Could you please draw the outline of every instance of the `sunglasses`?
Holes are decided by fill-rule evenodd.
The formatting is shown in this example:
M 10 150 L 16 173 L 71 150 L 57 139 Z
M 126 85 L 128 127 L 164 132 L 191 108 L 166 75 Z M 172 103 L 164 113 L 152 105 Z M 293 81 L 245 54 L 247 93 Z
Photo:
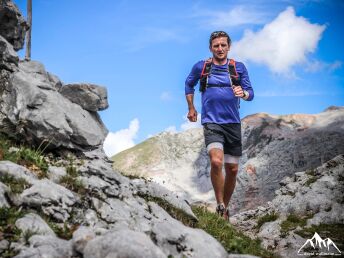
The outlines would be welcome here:
M 228 37 L 229 37 L 227 33 L 223 31 L 216 31 L 212 33 L 210 37 L 212 39 L 223 36 Z

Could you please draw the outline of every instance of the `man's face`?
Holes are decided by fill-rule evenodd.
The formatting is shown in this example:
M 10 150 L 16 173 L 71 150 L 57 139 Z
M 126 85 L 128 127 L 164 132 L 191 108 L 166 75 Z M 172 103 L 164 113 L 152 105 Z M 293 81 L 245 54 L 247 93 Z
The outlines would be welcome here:
M 214 58 L 220 60 L 227 59 L 227 55 L 230 48 L 227 41 L 227 37 L 220 37 L 213 39 L 210 47 L 209 48 L 212 53 Z

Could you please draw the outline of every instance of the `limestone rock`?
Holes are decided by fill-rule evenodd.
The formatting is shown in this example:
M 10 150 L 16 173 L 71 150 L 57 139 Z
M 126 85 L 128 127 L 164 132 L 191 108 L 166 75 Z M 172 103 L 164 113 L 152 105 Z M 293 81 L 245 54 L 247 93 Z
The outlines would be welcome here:
M 344 209 L 343 205 L 344 187 L 343 181 L 344 167 L 344 155 L 338 155 L 315 169 L 295 173 L 293 177 L 286 178 L 282 180 L 281 188 L 276 191 L 276 197 L 264 207 L 259 207 L 255 209 L 238 213 L 231 218 L 231 223 L 242 231 L 247 235 L 253 238 L 257 236 L 262 240 L 262 244 L 265 248 L 269 248 L 283 257 L 298 257 L 297 250 L 307 241 L 297 232 L 313 225 L 326 224 L 344 224 Z M 292 213 L 298 219 L 305 219 L 306 225 L 291 228 L 288 232 L 282 232 L 281 225 Z M 265 215 L 271 214 L 275 213 L 278 217 L 275 221 L 263 223 L 257 235 L 257 221 Z
M 133 231 L 129 230 L 119 230 L 121 231 L 112 232 L 100 237 L 98 237 L 88 243 L 85 248 L 84 253 L 84 258 L 101 258 L 105 257 L 118 258 L 139 258 L 143 257 L 158 258 L 165 258 L 166 256 L 152 241 L 148 236 L 143 233 Z
M 79 83 L 81 84 L 69 84 L 65 85 L 61 88 L 59 92 L 64 96 L 70 100 L 70 101 L 79 105 L 84 109 L 90 111 L 96 111 L 103 110 L 108 108 L 107 91 L 105 87 L 100 86 L 93 84 Z
M 164 250 L 165 254 L 170 254 L 174 257 L 193 257 L 206 258 L 210 257 L 217 258 L 222 258 L 227 257 L 227 253 L 220 243 L 216 241 L 213 237 L 204 232 L 203 230 L 190 228 L 183 225 L 180 221 L 168 219 L 169 215 L 161 207 L 154 203 L 149 203 L 153 214 L 157 217 L 157 221 L 153 222 L 151 233 L 154 237 L 154 240 L 159 247 Z M 207 243 L 207 245 L 201 244 L 203 243 Z
M 88 242 L 95 238 L 96 236 L 92 229 L 88 227 L 82 226 L 80 226 L 73 234 L 73 246 L 76 251 L 80 253 L 84 253 L 84 249 Z
M 19 254 L 14 257 L 19 258 L 40 258 L 44 257 L 55 258 L 61 258 L 72 257 L 73 251 L 71 243 L 68 241 L 57 238 L 53 236 L 49 236 L 33 235 L 29 240 L 30 246 L 22 248 Z
M 62 221 L 66 221 L 70 217 L 70 213 L 74 204 L 77 200 L 77 197 L 69 190 L 59 185 L 54 183 L 47 179 L 43 179 L 37 181 L 29 188 L 23 191 L 23 192 L 20 196 L 22 204 L 26 205 L 30 207 L 37 207 L 41 208 L 44 213 L 52 216 L 57 220 Z
M 26 180 L 29 184 L 32 184 L 36 182 L 37 180 L 37 176 L 29 170 L 23 166 L 17 164 L 10 161 L 0 161 L 0 176 L 4 176 L 7 175 L 12 176 L 17 179 L 22 179 Z
M 0 183 L 0 208 L 5 207 L 9 207 L 9 205 L 5 195 L 9 190 L 7 186 L 1 182 Z
M 60 179 L 67 174 L 65 167 L 48 166 L 48 178 L 55 183 L 59 183 Z
M 28 62 L 21 62 L 19 66 L 20 70 L 12 74 L 9 80 L 9 85 L 8 90 L 3 92 L 0 101 L 0 124 L 4 124 L 6 129 L 5 133 L 14 137 L 22 137 L 26 139 L 29 144 L 38 146 L 42 144 L 47 145 L 52 148 L 64 147 L 79 150 L 93 149 L 99 147 L 103 142 L 107 133 L 106 128 L 96 113 L 91 113 L 83 109 L 78 105 L 71 102 L 56 91 L 55 86 L 51 82 L 42 64 L 34 61 Z M 6 116 L 1 116 L 1 114 L 6 114 Z
M 0 0 L 0 35 L 4 37 L 13 47 L 16 51 L 22 49 L 23 45 L 24 45 L 25 35 L 28 26 L 18 8 L 12 1 L 8 0 Z
M 5 69 L 12 72 L 16 70 L 18 65 L 19 59 L 18 55 L 17 54 L 14 50 L 12 46 L 7 41 L 7 40 L 0 35 L 0 69 Z
M 15 222 L 16 227 L 22 230 L 22 233 L 25 234 L 25 232 L 29 232 L 34 235 L 46 235 L 55 236 L 55 234 L 53 231 L 43 219 L 38 215 L 33 213 L 28 213 L 30 214 L 27 214 L 23 217 L 19 219 Z
M 49 72 L 47 72 L 48 78 L 51 83 L 57 91 L 59 91 L 63 85 L 63 82 L 55 75 Z
M 137 187 L 138 191 L 138 194 L 154 197 L 164 200 L 176 208 L 181 210 L 188 216 L 197 221 L 198 220 L 197 218 L 192 211 L 190 206 L 185 199 L 181 198 L 165 188 L 154 182 L 151 182 L 147 181 L 140 179 L 142 180 L 133 180 L 133 184 Z

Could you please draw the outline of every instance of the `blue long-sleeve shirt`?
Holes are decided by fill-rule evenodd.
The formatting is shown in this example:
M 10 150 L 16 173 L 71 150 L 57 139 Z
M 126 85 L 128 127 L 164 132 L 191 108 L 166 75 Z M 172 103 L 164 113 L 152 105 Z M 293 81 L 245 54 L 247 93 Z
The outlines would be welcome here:
M 208 87 L 202 94 L 202 103 L 201 124 L 210 123 L 224 124 L 229 123 L 240 123 L 239 108 L 240 102 L 240 98 L 235 96 L 231 86 L 228 70 L 228 64 L 222 65 L 218 65 L 212 64 L 210 73 L 208 79 L 208 85 L 218 85 L 222 87 Z M 195 88 L 200 78 L 205 61 L 198 61 L 193 67 L 185 82 L 185 95 L 194 94 Z M 241 87 L 249 93 L 247 101 L 251 101 L 254 97 L 254 92 L 250 82 L 247 70 L 244 64 L 236 61 L 236 70 L 239 75 Z

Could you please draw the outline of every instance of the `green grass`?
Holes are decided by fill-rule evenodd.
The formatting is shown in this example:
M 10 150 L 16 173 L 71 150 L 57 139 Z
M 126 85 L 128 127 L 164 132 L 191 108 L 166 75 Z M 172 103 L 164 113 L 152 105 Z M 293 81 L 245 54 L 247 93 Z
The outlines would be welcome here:
M 62 176 L 59 183 L 63 186 L 73 191 L 82 195 L 84 195 L 87 191 L 87 190 L 81 181 L 82 180 L 77 179 L 78 175 L 78 172 L 76 168 L 73 164 L 73 161 L 70 161 L 70 163 L 66 168 L 66 172 L 68 173 L 64 176 Z
M 11 192 L 15 194 L 19 194 L 23 192 L 23 191 L 31 186 L 25 179 L 21 178 L 15 178 L 15 177 L 11 175 L 6 174 L 2 176 L 0 176 L 0 182 L 4 183 L 6 185 L 10 188 Z
M 318 178 L 314 176 L 310 176 L 306 182 L 305 183 L 306 186 L 309 186 L 315 182 L 316 182 Z
M 161 198 L 149 196 L 150 195 L 143 195 L 139 194 L 139 196 L 146 200 L 148 202 L 154 202 L 164 209 L 170 216 L 180 221 L 185 225 L 191 227 L 195 227 L 196 223 L 196 220 L 192 217 L 186 214 L 183 210 L 176 208 L 166 201 Z
M 308 175 L 313 176 L 317 175 L 316 174 L 316 173 L 315 169 L 309 169 L 308 171 L 307 169 L 305 173 Z
M 264 249 L 260 245 L 260 240 L 257 239 L 253 240 L 246 236 L 244 234 L 237 230 L 226 221 L 222 218 L 203 207 L 193 207 L 193 211 L 199 220 L 194 227 L 202 229 L 211 235 L 219 241 L 229 253 L 249 254 L 258 256 L 263 257 L 271 258 L 276 256 L 270 252 Z
M 295 229 L 299 226 L 301 227 L 305 227 L 307 223 L 307 219 L 311 218 L 312 216 L 313 215 L 305 216 L 299 216 L 295 214 L 292 214 L 288 215 L 287 219 L 281 223 L 281 236 L 284 237 L 288 234 L 288 232 Z
M 270 213 L 265 215 L 261 217 L 257 220 L 257 227 L 255 227 L 259 230 L 264 223 L 274 221 L 278 219 L 278 213 L 277 215 L 274 211 L 273 213 Z
M 62 225 L 48 220 L 47 223 L 49 226 L 55 233 L 58 237 L 63 239 L 68 240 L 72 239 L 73 235 L 73 232 L 80 226 L 78 225 L 69 225 L 66 223 L 65 223 Z
M 16 220 L 24 216 L 25 212 L 13 207 L 9 208 L 5 207 L 1 207 L 0 210 L 0 232 L 7 240 L 12 241 L 16 241 L 19 239 L 21 232 L 15 225 Z
M 36 149 L 31 148 L 23 145 L 19 145 L 12 140 L 11 140 L 6 136 L 0 133 L 0 160 L 8 160 L 18 164 L 26 167 L 36 174 L 38 178 L 42 178 L 47 177 L 48 164 L 45 159 L 43 153 L 44 149 L 40 151 L 41 145 Z M 10 151 L 11 146 L 18 149 L 15 151 Z

